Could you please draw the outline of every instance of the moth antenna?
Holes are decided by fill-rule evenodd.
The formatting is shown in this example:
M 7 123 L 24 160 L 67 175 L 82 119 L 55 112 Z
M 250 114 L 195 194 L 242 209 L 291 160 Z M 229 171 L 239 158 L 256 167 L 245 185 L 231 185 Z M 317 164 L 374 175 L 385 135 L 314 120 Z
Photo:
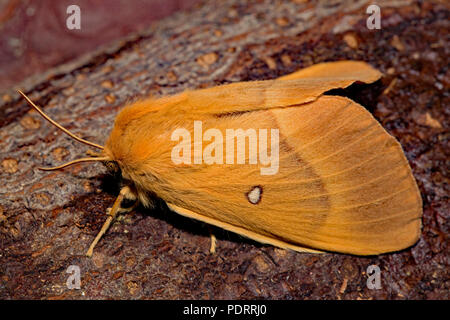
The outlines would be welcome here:
M 52 167 L 48 168 L 44 168 L 40 167 L 39 169 L 41 170 L 48 171 L 58 170 L 77 163 L 93 161 L 104 161 L 111 160 L 107 157 L 95 157 L 91 158 L 83 158 L 74 160 L 66 163 L 59 166 Z
M 36 105 L 20 90 L 17 90 L 26 100 L 30 106 L 31 106 L 43 117 L 48 121 L 55 126 L 74 139 L 84 144 L 100 149 L 104 149 L 104 147 L 81 138 L 72 133 L 68 130 L 49 117 Z

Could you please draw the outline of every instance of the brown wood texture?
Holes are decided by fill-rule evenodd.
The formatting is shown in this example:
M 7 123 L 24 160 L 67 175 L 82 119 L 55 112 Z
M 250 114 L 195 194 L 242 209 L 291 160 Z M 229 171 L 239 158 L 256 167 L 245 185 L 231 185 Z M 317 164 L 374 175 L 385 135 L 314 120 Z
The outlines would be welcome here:
M 293 252 L 262 245 L 218 229 L 212 229 L 218 238 L 216 255 L 209 254 L 209 229 L 206 225 L 177 215 L 161 205 L 152 210 L 141 208 L 118 219 L 99 243 L 91 260 L 83 255 L 106 218 L 105 214 L 118 192 L 118 181 L 107 175 L 101 164 L 83 164 L 51 173 L 36 170 L 38 166 L 51 166 L 83 156 L 88 148 L 71 140 L 34 113 L 12 88 L 0 96 L 0 299 L 59 299 L 237 299 L 448 299 L 448 218 L 449 98 L 445 93 L 449 86 L 448 55 L 449 7 L 442 1 L 381 1 L 381 30 L 368 30 L 366 25 L 368 1 L 279 1 L 228 1 L 205 2 L 188 11 L 175 14 L 155 24 L 149 29 L 63 66 L 50 70 L 38 78 L 29 79 L 17 87 L 23 90 L 55 120 L 87 140 L 103 144 L 109 133 L 118 110 L 126 103 L 150 95 L 167 95 L 187 89 L 245 80 L 272 79 L 319 62 L 349 59 L 367 61 L 385 74 L 376 84 L 355 86 L 336 92 L 348 96 L 368 108 L 387 130 L 401 142 L 419 185 L 424 203 L 422 236 L 416 245 L 401 252 L 364 258 L 340 254 L 319 255 Z M 371 290 L 366 285 L 366 268 L 375 264 L 381 268 L 381 290 Z M 78 265 L 81 271 L 81 290 L 71 290 L 66 287 L 69 265 Z

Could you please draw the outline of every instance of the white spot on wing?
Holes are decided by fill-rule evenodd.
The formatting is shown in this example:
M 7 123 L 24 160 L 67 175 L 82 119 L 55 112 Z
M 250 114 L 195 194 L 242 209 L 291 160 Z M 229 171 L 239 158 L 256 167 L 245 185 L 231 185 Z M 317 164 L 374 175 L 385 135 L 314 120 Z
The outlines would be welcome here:
M 252 188 L 252 189 L 247 195 L 248 201 L 253 204 L 256 204 L 260 202 L 262 195 L 262 189 L 260 186 L 256 186 Z

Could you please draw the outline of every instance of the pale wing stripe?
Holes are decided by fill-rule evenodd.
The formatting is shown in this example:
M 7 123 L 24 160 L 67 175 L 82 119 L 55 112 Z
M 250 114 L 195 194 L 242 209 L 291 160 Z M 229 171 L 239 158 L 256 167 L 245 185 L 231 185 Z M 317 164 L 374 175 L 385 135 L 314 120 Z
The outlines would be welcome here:
M 296 244 L 292 242 L 286 242 L 276 235 L 271 234 L 274 238 L 269 237 L 271 236 L 262 235 L 242 227 L 221 221 L 215 219 L 178 206 L 170 203 L 168 203 L 169 208 L 175 212 L 179 214 L 217 226 L 229 231 L 234 232 L 241 235 L 262 243 L 267 243 L 283 248 L 287 248 L 299 251 L 319 253 L 322 252 L 313 249 L 305 248 L 300 247 L 301 244 Z

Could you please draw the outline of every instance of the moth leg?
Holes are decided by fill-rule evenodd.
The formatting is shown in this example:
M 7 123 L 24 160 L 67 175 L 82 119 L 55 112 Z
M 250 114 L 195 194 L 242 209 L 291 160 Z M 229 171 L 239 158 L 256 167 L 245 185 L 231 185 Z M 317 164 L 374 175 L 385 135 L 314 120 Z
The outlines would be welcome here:
M 211 254 L 215 254 L 216 252 L 216 238 L 214 234 L 212 232 L 210 235 L 211 239 L 210 252 Z
M 127 185 L 126 186 L 122 188 L 111 209 L 107 210 L 107 214 L 108 216 L 101 229 L 87 251 L 85 256 L 91 257 L 93 253 L 93 249 L 99 241 L 101 237 L 105 234 L 112 222 L 118 213 L 124 213 L 128 212 L 132 210 L 137 206 L 138 202 L 136 197 Z M 123 202 L 128 202 L 133 200 L 133 205 L 128 206 Z

